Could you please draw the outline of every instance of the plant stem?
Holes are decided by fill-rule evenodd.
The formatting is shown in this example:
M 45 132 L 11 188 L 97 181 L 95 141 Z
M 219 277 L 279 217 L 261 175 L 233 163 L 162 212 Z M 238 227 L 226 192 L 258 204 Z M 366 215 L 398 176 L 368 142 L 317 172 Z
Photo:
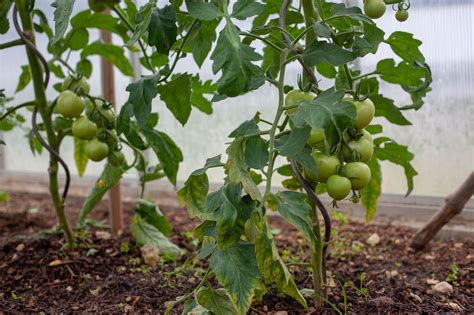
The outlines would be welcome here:
M 1 44 L 0 45 L 0 50 L 16 46 L 23 45 L 23 41 L 20 39 L 16 39 L 18 40 L 15 40 Z
M 321 231 L 319 223 L 318 212 L 316 204 L 310 199 L 311 208 L 312 210 L 311 215 L 313 226 L 313 231 L 316 237 L 316 242 L 315 247 L 310 250 L 313 281 L 313 286 L 316 294 L 315 299 L 315 308 L 320 309 L 324 304 L 324 297 L 326 296 L 325 292 L 323 274 L 323 268 L 325 268 L 323 260 L 323 250 L 324 244 L 322 240 Z M 318 14 L 315 10 L 313 0 L 302 0 L 302 4 L 305 21 L 307 27 L 312 26 L 318 19 Z M 314 32 L 308 32 L 306 35 L 306 45 L 310 44 L 311 42 L 315 40 L 315 36 Z
M 37 107 L 43 121 L 49 145 L 55 151 L 59 153 L 59 142 L 53 128 L 51 114 L 47 106 L 47 101 L 43 77 L 43 71 L 38 59 L 33 51 L 26 46 L 26 50 L 31 72 L 35 96 Z M 60 226 L 63 231 L 70 246 L 74 246 L 75 240 L 72 232 L 69 226 L 64 210 L 64 201 L 60 196 L 58 189 L 58 160 L 50 153 L 49 171 L 49 189 L 59 222 Z M 31 16 L 28 12 L 28 1 L 22 0 L 16 0 L 16 4 L 21 20 L 23 31 L 31 34 L 30 40 L 34 44 L 34 34 Z
M 287 49 L 283 49 L 280 55 L 280 71 L 279 75 L 278 88 L 279 98 L 277 111 L 269 134 L 269 164 L 266 173 L 266 186 L 264 195 L 261 204 L 263 204 L 264 200 L 269 194 L 271 190 L 271 182 L 272 178 L 275 159 L 275 137 L 279 122 L 284 110 L 283 111 L 284 103 L 284 84 L 286 68 L 286 64 L 284 62 L 286 59 L 289 52 Z
M 353 79 L 351 75 L 350 71 L 347 64 L 344 64 L 344 69 L 349 87 L 352 91 L 353 88 Z

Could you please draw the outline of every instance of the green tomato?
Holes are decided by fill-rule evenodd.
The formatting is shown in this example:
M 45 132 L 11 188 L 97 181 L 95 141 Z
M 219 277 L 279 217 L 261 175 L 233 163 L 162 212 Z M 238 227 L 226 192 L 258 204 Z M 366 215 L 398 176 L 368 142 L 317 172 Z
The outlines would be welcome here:
M 109 148 L 106 143 L 104 143 L 96 139 L 95 139 L 88 141 L 85 147 L 85 151 L 86 155 L 90 160 L 95 161 L 100 161 L 107 157 L 109 150 Z
M 62 115 L 67 118 L 75 118 L 80 116 L 85 106 L 81 98 L 77 96 L 74 92 L 67 90 L 61 93 L 57 100 L 56 108 L 56 112 Z
M 84 140 L 89 140 L 95 137 L 98 129 L 96 124 L 88 119 L 88 118 L 84 116 L 80 116 L 82 117 L 77 118 L 72 125 L 72 132 L 73 136 L 79 139 Z
M 383 0 L 365 0 L 364 3 L 364 13 L 369 17 L 373 19 L 375 19 L 379 18 L 383 16 L 386 10 L 386 6 Z
M 114 151 L 109 155 L 109 159 L 108 159 L 111 164 L 115 166 L 119 166 L 123 165 L 126 161 L 124 153 L 120 151 Z
M 370 180 L 371 176 L 371 172 L 369 167 L 365 163 L 361 162 L 352 162 L 346 164 L 343 171 L 345 177 L 349 178 L 353 190 L 358 190 L 366 187 Z
M 354 127 L 357 129 L 362 129 L 368 126 L 372 120 L 374 116 L 375 112 L 375 107 L 372 101 L 368 98 L 363 101 L 355 101 L 353 102 L 356 107 L 356 119 L 354 122 Z
M 62 86 L 63 90 L 70 90 L 75 92 L 78 91 L 82 91 L 82 93 L 88 94 L 90 91 L 90 86 L 86 78 L 84 77 L 79 78 L 81 79 L 77 79 L 71 76 L 68 76 L 64 81 Z
M 308 139 L 307 143 L 314 148 L 316 148 L 320 149 L 322 145 L 323 148 L 324 146 L 324 144 L 325 134 L 323 130 L 313 129 L 312 128 L 310 135 L 309 139 Z
M 345 177 L 337 175 L 333 175 L 328 178 L 328 179 L 326 183 L 326 188 L 328 193 L 333 199 L 337 200 L 341 200 L 345 198 L 350 193 L 351 189 L 351 183 L 349 179 Z
M 403 22 L 407 20 L 409 16 L 409 14 L 407 10 L 401 9 L 403 10 L 398 10 L 395 15 L 396 19 L 401 22 Z
M 352 153 L 355 152 L 360 161 L 364 162 L 368 162 L 372 158 L 373 152 L 373 145 L 367 140 L 361 137 L 359 140 L 352 141 L 348 143 L 349 148 L 344 145 L 342 150 L 345 161 L 351 161 L 355 160 Z
M 298 105 L 299 102 L 304 101 L 310 101 L 314 99 L 317 95 L 315 93 L 311 92 L 305 92 L 298 90 L 292 90 L 286 95 L 285 102 L 285 106 L 293 106 Z M 293 113 L 297 111 L 297 107 L 295 107 L 288 110 L 287 111 L 288 115 Z
M 312 181 L 315 181 L 323 183 L 332 175 L 337 174 L 340 167 L 340 162 L 338 158 L 334 156 L 329 156 L 323 153 L 314 150 L 312 155 L 315 161 L 316 165 L 316 174 L 310 171 L 305 172 L 306 177 Z
M 372 136 L 367 130 L 363 129 L 362 132 L 362 136 L 359 138 L 367 141 L 372 145 L 373 145 L 373 138 Z

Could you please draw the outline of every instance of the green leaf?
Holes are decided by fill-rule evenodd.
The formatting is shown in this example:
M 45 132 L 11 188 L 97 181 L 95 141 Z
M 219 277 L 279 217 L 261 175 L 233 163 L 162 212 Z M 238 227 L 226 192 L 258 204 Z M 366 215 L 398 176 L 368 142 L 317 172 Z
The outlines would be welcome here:
M 349 51 L 342 48 L 335 44 L 315 40 L 306 48 L 303 54 L 303 58 L 305 63 L 309 66 L 315 66 L 320 63 L 324 62 L 332 65 L 337 66 L 345 64 L 355 59 L 356 55 Z
M 158 77 L 153 75 L 149 76 L 143 77 L 137 81 L 128 85 L 126 89 L 130 94 L 125 106 L 131 106 L 133 109 L 133 114 L 136 118 L 139 126 L 145 126 L 150 116 L 151 112 L 152 104 L 152 100 L 156 97 L 158 92 L 157 85 Z
M 176 186 L 177 170 L 178 172 L 179 163 L 183 161 L 183 156 L 181 151 L 179 148 L 169 136 L 162 132 L 153 129 L 147 128 L 142 128 L 141 130 L 143 134 L 146 138 L 156 155 L 160 162 L 163 167 L 165 173 L 172 184 Z
M 90 78 L 92 71 L 92 63 L 87 59 L 83 59 L 79 61 L 76 66 L 76 71 L 80 74 L 81 74 L 87 78 Z
M 156 3 L 152 1 L 150 1 L 140 8 L 139 12 L 135 16 L 135 22 L 136 24 L 134 32 L 131 39 L 124 45 L 128 47 L 134 44 L 145 34 L 148 29 L 151 20 L 152 10 L 155 7 Z
M 406 176 L 408 189 L 406 195 L 407 196 L 412 192 L 413 188 L 413 179 L 417 174 L 416 170 L 413 167 L 410 162 L 414 159 L 414 154 L 409 151 L 407 146 L 400 145 L 392 141 L 383 143 L 383 146 L 377 147 L 374 148 L 374 153 L 379 160 L 385 161 L 389 161 L 393 163 L 401 166 L 404 168 L 405 176 Z
M 398 107 L 395 106 L 394 101 L 381 95 L 371 95 L 370 98 L 375 106 L 375 117 L 385 117 L 389 121 L 394 124 L 401 125 L 411 125 L 411 122 L 406 119 Z
M 50 63 L 49 66 L 50 71 L 58 78 L 64 79 L 65 77 L 65 76 L 62 70 L 61 66 L 58 65 L 54 63 Z
M 172 230 L 172 226 L 160 210 L 158 206 L 154 203 L 143 199 L 139 199 L 135 208 L 135 213 L 139 215 L 144 221 L 158 229 L 162 233 L 166 236 L 170 235 Z
M 424 63 L 425 59 L 418 47 L 423 43 L 419 40 L 414 38 L 413 34 L 405 32 L 400 31 L 396 31 L 390 35 L 390 36 L 385 42 L 389 44 L 395 54 L 396 54 L 404 60 L 410 63 L 412 63 L 416 61 Z
M 331 8 L 331 13 L 333 14 L 330 18 L 337 17 L 343 17 L 372 24 L 374 24 L 374 23 L 368 16 L 364 14 L 360 8 L 356 6 L 348 7 L 346 7 L 344 3 L 340 3 L 336 4 L 333 4 Z
M 158 91 L 160 95 L 161 100 L 165 102 L 166 106 L 173 114 L 182 125 L 184 126 L 190 116 L 191 110 L 191 75 L 187 74 L 181 74 L 181 75 L 165 84 L 158 86 Z
M 9 196 L 7 192 L 5 191 L 0 191 L 0 202 L 8 202 L 9 200 Z
M 99 13 L 95 13 L 89 10 L 85 10 L 75 15 L 71 20 L 71 25 L 73 28 L 72 32 L 82 29 L 91 29 L 93 28 L 110 32 L 119 35 L 123 38 L 127 31 L 124 32 L 122 28 L 119 27 L 119 20 L 110 15 Z
M 22 91 L 31 81 L 31 74 L 30 70 L 29 65 L 24 65 L 22 66 L 21 67 L 22 71 L 20 75 L 19 81 L 17 85 L 17 87 L 15 93 Z
M 166 238 L 166 236 L 155 227 L 144 220 L 138 215 L 134 215 L 131 225 L 131 233 L 138 245 L 152 245 L 156 247 L 160 250 L 160 255 L 166 260 L 176 260 L 178 256 L 182 254 L 184 251 L 176 245 Z
M 258 15 L 263 12 L 264 6 L 264 5 L 255 1 L 256 0 L 239 0 L 234 4 L 231 16 L 237 19 L 244 20 L 251 16 Z
M 195 26 L 195 30 L 191 32 L 186 43 L 187 51 L 192 52 L 193 57 L 197 65 L 201 67 L 209 53 L 216 38 L 216 29 L 219 22 L 218 20 L 205 22 L 201 21 Z
M 126 170 L 122 168 L 114 166 L 108 163 L 107 163 L 104 168 L 101 175 L 86 199 L 80 211 L 79 216 L 79 222 L 80 226 L 85 227 L 85 221 L 87 216 L 102 199 L 106 192 L 118 182 L 122 175 Z
M 253 244 L 240 241 L 233 246 L 225 250 L 217 248 L 211 257 L 211 267 L 219 282 L 225 289 L 233 304 L 238 314 L 246 315 L 253 298 L 256 292 L 261 286 L 260 280 L 261 276 L 257 266 L 257 262 L 255 256 L 255 249 Z
M 10 1 L 3 1 L 0 10 L 0 34 L 4 34 L 8 31 L 10 24 L 9 26 L 9 21 L 8 16 L 10 9 L 13 3 Z
M 330 145 L 335 144 L 341 139 L 341 137 L 343 130 L 351 126 L 356 116 L 356 108 L 352 103 L 341 101 L 345 91 L 336 91 L 329 89 L 321 93 L 312 101 L 306 101 L 300 102 L 297 112 L 290 117 L 295 123 L 298 126 L 302 126 L 304 121 L 305 122 L 314 129 L 324 130 L 326 139 Z
M 419 87 L 424 83 L 423 80 L 426 74 L 426 69 L 421 67 L 416 67 L 407 62 L 403 61 L 396 65 L 394 59 L 385 59 L 380 61 L 379 61 L 376 68 L 376 72 L 381 75 L 381 79 L 387 82 L 395 84 L 399 84 L 408 87 Z
M 209 183 L 208 176 L 204 173 L 196 175 L 191 175 L 186 181 L 181 189 L 177 193 L 179 203 L 180 207 L 186 205 L 189 214 L 191 218 L 197 217 L 201 218 L 201 214 L 207 212 L 206 203 L 206 197 L 208 193 L 209 189 Z
M 69 47 L 73 50 L 79 50 L 84 48 L 88 43 L 89 38 L 89 34 L 86 29 L 78 29 L 73 31 L 69 39 L 68 40 Z
M 214 74 L 222 70 L 222 75 L 218 81 L 218 92 L 224 95 L 233 97 L 257 88 L 264 83 L 264 77 L 260 68 L 251 62 L 260 60 L 261 56 L 255 52 L 253 48 L 242 44 L 240 40 L 239 31 L 234 24 L 228 23 L 220 33 L 215 49 L 211 57 L 213 61 L 212 69 Z
M 316 236 L 313 231 L 313 226 L 311 216 L 311 207 L 308 202 L 306 194 L 297 192 L 285 191 L 276 194 L 277 209 L 284 219 L 299 230 L 305 239 L 309 241 L 313 248 L 315 247 L 317 241 Z
M 150 22 L 148 26 L 148 43 L 156 48 L 159 53 L 166 55 L 168 54 L 172 46 L 176 41 L 177 36 L 176 13 L 175 7 L 172 3 L 171 5 L 167 5 L 162 8 L 153 8 Z
M 204 286 L 197 291 L 195 295 L 197 302 L 208 310 L 217 315 L 230 315 L 237 314 L 230 299 L 227 295 L 225 289 L 219 289 L 215 290 L 211 288 Z
M 259 136 L 254 136 L 247 139 L 245 145 L 245 163 L 250 167 L 256 169 L 263 169 L 267 165 L 268 161 L 268 146 L 266 142 Z
M 69 23 L 69 19 L 72 12 L 75 0 L 57 0 L 51 5 L 56 8 L 54 12 L 55 30 L 55 34 L 52 40 L 52 43 L 55 44 L 62 38 L 66 31 Z
M 257 122 L 255 118 L 253 118 L 253 119 L 245 121 L 236 129 L 232 131 L 229 135 L 229 137 L 234 138 L 246 136 L 257 135 L 260 131 Z
M 198 75 L 193 78 L 192 84 L 191 105 L 197 108 L 201 111 L 207 114 L 211 114 L 213 111 L 212 106 L 212 102 L 207 99 L 204 95 L 207 94 L 213 94 L 217 89 L 217 85 L 213 84 L 211 80 L 205 81 L 204 83 L 200 81 Z
M 369 183 L 362 191 L 361 202 L 365 209 L 366 217 L 366 222 L 370 222 L 375 214 L 377 210 L 377 203 L 378 199 L 381 194 L 382 176 L 380 164 L 375 156 L 367 163 L 370 168 L 371 172 L 371 178 Z
M 231 144 L 226 151 L 228 158 L 225 168 L 230 183 L 241 183 L 245 191 L 255 200 L 261 200 L 261 194 L 257 186 L 253 181 L 251 177 L 249 172 L 248 167 L 245 162 L 244 151 L 245 142 L 245 138 L 237 138 Z
M 74 158 L 78 172 L 79 176 L 82 176 L 84 173 L 88 162 L 88 158 L 85 152 L 85 148 L 87 141 L 81 140 L 77 138 L 74 137 Z
M 104 43 L 100 41 L 96 41 L 85 47 L 81 53 L 81 59 L 84 59 L 92 55 L 98 55 L 103 57 L 109 62 L 117 67 L 124 75 L 131 76 L 133 75 L 133 69 L 122 47 L 116 46 L 112 44 Z
M 200 175 L 206 172 L 209 168 L 220 167 L 224 165 L 220 160 L 221 159 L 221 155 L 218 155 L 207 159 L 204 167 L 196 170 L 191 174 L 194 175 Z
M 201 0 L 186 0 L 185 3 L 190 15 L 195 18 L 199 20 L 206 21 L 210 21 L 218 18 L 224 15 L 216 5 L 211 2 L 205 2 Z
M 299 153 L 304 147 L 306 143 L 310 136 L 311 128 L 307 126 L 302 127 L 304 128 L 298 128 L 296 127 L 291 129 L 289 135 L 285 135 L 280 138 L 276 139 L 275 143 L 277 148 L 282 156 L 287 156 L 291 157 Z
M 278 290 L 292 297 L 297 301 L 305 308 L 307 308 L 307 303 L 297 287 L 294 279 L 287 267 L 282 260 L 278 252 L 267 222 L 262 226 L 262 232 L 257 240 L 255 244 L 255 254 L 256 252 L 258 266 L 267 284 L 275 283 Z
M 316 67 L 317 71 L 322 75 L 327 78 L 332 79 L 336 78 L 337 71 L 336 70 L 333 66 L 327 63 L 323 62 L 316 65 Z
M 353 47 L 353 51 L 356 55 L 360 56 L 364 56 L 369 53 L 375 54 L 377 51 L 380 43 L 383 42 L 385 33 L 379 28 L 374 24 L 364 23 L 364 33 L 363 37 L 355 36 L 355 41 Z

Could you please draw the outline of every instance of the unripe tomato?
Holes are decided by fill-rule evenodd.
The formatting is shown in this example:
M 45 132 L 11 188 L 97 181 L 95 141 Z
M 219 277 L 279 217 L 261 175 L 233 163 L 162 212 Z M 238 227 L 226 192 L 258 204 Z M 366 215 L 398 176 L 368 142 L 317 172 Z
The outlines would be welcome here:
M 383 16 L 386 10 L 386 6 L 383 0 L 365 0 L 364 7 L 364 11 L 367 16 L 373 19 L 375 19 L 379 18 Z
M 334 156 L 329 156 L 323 153 L 316 151 L 314 151 L 312 155 L 315 161 L 316 165 L 316 174 L 310 171 L 305 172 L 306 177 L 312 181 L 315 181 L 323 183 L 332 175 L 337 174 L 340 166 L 340 162 L 338 158 Z
M 368 162 L 372 158 L 373 152 L 373 145 L 367 140 L 361 137 L 359 140 L 352 141 L 348 143 L 349 148 L 344 145 L 342 150 L 345 161 L 353 161 L 355 160 L 352 153 L 355 151 L 357 156 L 358 156 L 360 161 L 364 162 Z
M 371 172 L 369 167 L 365 163 L 361 162 L 352 162 L 346 164 L 343 171 L 345 177 L 349 178 L 353 190 L 358 190 L 366 187 L 370 180 L 371 176 Z
M 362 129 L 368 126 L 372 120 L 374 116 L 375 112 L 375 107 L 373 103 L 370 99 L 369 100 L 368 98 L 363 101 L 355 101 L 354 103 L 356 107 L 356 119 L 354 123 L 355 128 L 360 129 Z
M 86 78 L 84 77 L 83 77 L 79 79 L 73 78 L 72 76 L 68 76 L 64 81 L 62 86 L 63 90 L 70 90 L 75 92 L 77 91 L 81 91 L 87 95 L 90 91 L 90 86 Z
M 57 100 L 56 108 L 56 112 L 62 115 L 67 118 L 74 118 L 79 117 L 84 109 L 84 104 L 80 97 L 71 91 L 67 90 L 61 93 Z
M 337 200 L 341 200 L 345 198 L 350 193 L 351 189 L 351 183 L 349 179 L 348 178 L 337 175 L 333 175 L 328 178 L 328 179 L 326 183 L 326 188 L 328 193 L 333 199 Z
M 407 10 L 401 9 L 396 12 L 395 16 L 398 21 L 403 22 L 407 20 L 409 16 L 409 14 Z
M 325 134 L 323 130 L 312 129 L 310 135 L 309 139 L 308 139 L 307 143 L 314 148 L 316 148 L 320 149 L 322 145 L 323 148 L 324 146 L 324 144 Z
M 126 160 L 125 157 L 124 153 L 120 151 L 113 151 L 109 156 L 109 161 L 112 165 L 116 166 L 120 166 L 123 165 Z
M 107 157 L 109 150 L 109 148 L 106 143 L 104 143 L 96 139 L 95 139 L 88 141 L 85 147 L 85 152 L 88 158 L 93 161 L 100 161 Z
M 362 131 L 362 135 L 360 139 L 363 139 L 367 141 L 372 145 L 373 145 L 373 138 L 372 136 L 367 130 L 363 129 Z
M 98 129 L 96 124 L 88 119 L 87 117 L 83 116 L 81 116 L 74 121 L 72 125 L 72 132 L 73 136 L 79 139 L 84 140 L 89 140 L 95 137 Z
M 304 92 L 300 90 L 294 90 L 290 91 L 287 95 L 285 99 L 285 106 L 293 106 L 298 104 L 299 102 L 304 101 L 310 101 L 314 99 L 317 95 L 315 93 L 311 92 Z M 295 108 L 288 109 L 287 112 L 288 115 L 293 113 L 297 111 L 297 107 L 293 107 Z

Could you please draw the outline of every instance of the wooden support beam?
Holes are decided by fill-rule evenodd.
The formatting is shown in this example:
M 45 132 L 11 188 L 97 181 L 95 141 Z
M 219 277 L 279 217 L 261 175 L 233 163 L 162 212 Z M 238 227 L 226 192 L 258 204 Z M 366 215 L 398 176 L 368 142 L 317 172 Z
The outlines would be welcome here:
M 109 194 L 110 223 L 113 235 L 120 235 L 124 228 L 123 217 L 123 210 L 121 193 L 120 180 L 115 186 L 110 189 Z M 104 98 L 111 102 L 116 109 L 114 72 L 113 65 L 108 62 L 105 58 L 101 58 L 102 91 Z M 112 43 L 112 34 L 109 32 L 101 30 L 100 34 L 103 41 L 107 43 Z
M 417 232 L 410 243 L 410 247 L 416 250 L 420 250 L 424 248 L 429 241 L 434 238 L 441 228 L 462 211 L 465 205 L 474 194 L 474 172 L 471 172 L 470 174 L 461 186 L 452 194 L 446 198 L 446 202 L 442 209 L 439 210 L 430 220 L 426 225 Z

